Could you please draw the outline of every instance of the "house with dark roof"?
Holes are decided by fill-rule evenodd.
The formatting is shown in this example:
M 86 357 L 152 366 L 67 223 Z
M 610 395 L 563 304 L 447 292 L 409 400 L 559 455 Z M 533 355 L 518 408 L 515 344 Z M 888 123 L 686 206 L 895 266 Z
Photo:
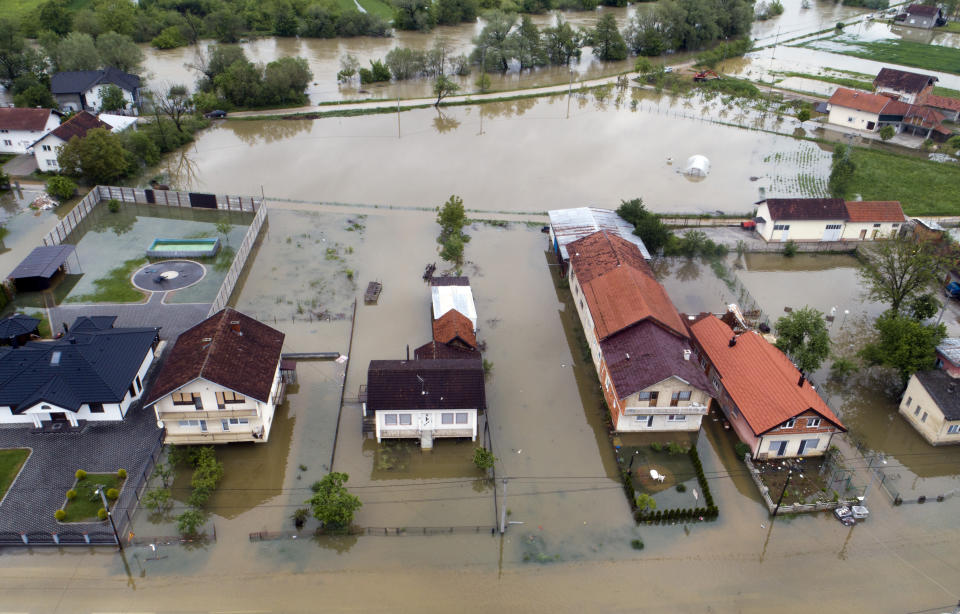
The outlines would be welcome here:
M 740 440 L 750 447 L 752 457 L 761 460 L 779 458 L 823 455 L 829 448 L 833 435 L 847 430 L 805 377 L 782 352 L 752 329 L 738 335 L 725 323 L 712 314 L 704 314 L 687 321 L 693 338 L 697 363 L 702 366 L 714 392 L 715 401 Z
M 568 244 L 570 287 L 615 430 L 623 432 L 650 431 L 698 431 L 709 406 L 710 390 L 704 374 L 691 359 L 691 348 L 685 324 L 664 289 L 656 280 L 642 253 L 636 245 L 613 232 L 599 231 Z
M 364 422 L 372 424 L 378 443 L 385 439 L 418 439 L 422 448 L 431 449 L 435 438 L 469 438 L 476 442 L 479 416 L 486 408 L 484 374 L 481 359 L 401 360 L 374 360 L 369 363 L 365 396 L 362 397 Z
M 937 77 L 928 75 L 884 67 L 880 70 L 873 83 L 875 93 L 910 104 L 921 104 L 926 95 L 931 93 L 938 79 Z
M 95 113 L 101 110 L 105 90 L 111 85 L 119 87 L 127 103 L 127 109 L 137 114 L 141 104 L 141 77 L 111 67 L 99 70 L 57 72 L 51 76 L 51 91 L 61 108 L 66 111 L 91 111 Z
M 30 146 L 40 138 L 60 125 L 61 112 L 49 109 L 29 108 L 0 107 L 0 153 L 26 153 Z
M 61 171 L 57 157 L 61 148 L 74 137 L 83 138 L 91 130 L 98 128 L 113 129 L 110 125 L 100 120 L 92 114 L 85 111 L 80 111 L 51 131 L 36 140 L 31 145 L 39 170 L 49 172 Z
M 900 203 L 896 201 L 847 201 L 837 198 L 797 198 L 783 199 L 771 198 L 764 201 L 758 207 L 755 219 L 757 233 L 768 242 L 860 241 L 888 238 L 899 231 L 905 220 Z
M 941 7 L 921 4 L 912 4 L 905 9 L 905 17 L 901 20 L 897 20 L 903 25 L 925 29 L 931 29 L 937 26 L 941 26 L 946 24 Z
M 282 402 L 285 388 L 281 362 L 285 334 L 228 307 L 182 333 L 169 353 L 150 390 L 146 405 L 152 405 L 158 422 L 165 430 L 165 444 L 215 444 L 233 442 L 251 442 L 262 443 L 268 441 L 276 407 Z
M 22 345 L 29 341 L 33 335 L 39 336 L 39 328 L 40 320 L 21 313 L 17 313 L 0 320 L 0 345 Z
M 52 341 L 31 341 L 21 347 L 0 347 L 0 424 L 30 424 L 38 428 L 52 422 L 78 426 L 84 421 L 122 421 L 133 402 L 141 398 L 144 392 L 144 379 L 154 359 L 154 351 L 159 341 L 158 328 L 113 328 L 115 317 L 101 317 L 97 319 L 78 318 L 63 337 Z
M 960 444 L 960 358 L 960 338 L 945 338 L 936 348 L 936 369 L 916 373 L 911 376 L 899 406 L 899 412 L 915 430 L 919 432 L 931 445 Z

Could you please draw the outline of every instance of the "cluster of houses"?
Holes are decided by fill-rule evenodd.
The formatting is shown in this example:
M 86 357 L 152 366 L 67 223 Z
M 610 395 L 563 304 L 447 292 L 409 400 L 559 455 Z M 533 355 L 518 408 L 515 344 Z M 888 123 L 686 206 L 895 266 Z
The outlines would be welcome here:
M 432 449 L 435 438 L 468 438 L 475 442 L 479 431 L 479 420 L 486 408 L 485 376 L 480 347 L 477 340 L 477 313 L 468 277 L 443 276 L 430 278 L 432 340 L 415 349 L 413 360 L 408 354 L 404 360 L 372 360 L 369 365 L 366 387 L 360 391 L 363 405 L 363 432 L 375 435 L 378 443 L 385 439 L 417 439 L 424 450 Z
M 929 29 L 946 25 L 947 21 L 942 8 L 936 5 L 916 4 L 910 4 L 904 11 L 897 14 L 894 19 L 898 23 L 912 27 L 923 29 Z
M 74 136 L 82 138 L 90 129 L 101 128 L 120 132 L 136 123 L 135 116 L 141 104 L 140 77 L 113 68 L 100 70 L 60 72 L 51 76 L 51 89 L 60 109 L 0 107 L 0 153 L 24 154 L 33 152 L 39 171 L 58 172 L 57 151 Z M 116 85 L 122 93 L 127 106 L 121 114 L 101 112 L 105 88 Z
M 938 79 L 934 76 L 888 68 L 882 68 L 873 82 L 873 92 L 868 92 L 840 87 L 834 93 L 826 105 L 829 124 L 866 132 L 879 132 L 884 126 L 890 126 L 898 133 L 906 133 L 940 142 L 947 140 L 952 134 L 951 129 L 943 125 L 945 121 L 956 122 L 960 113 L 960 100 L 936 95 L 932 92 Z
M 699 431 L 703 417 L 715 406 L 757 459 L 820 455 L 826 452 L 835 433 L 846 431 L 841 422 L 787 357 L 759 334 L 737 324 L 737 319 L 709 314 L 681 315 L 653 273 L 629 226 L 613 225 L 596 229 L 589 224 L 570 225 L 571 218 L 579 221 L 603 215 L 587 210 L 551 211 L 551 242 L 557 250 L 561 240 L 581 236 L 565 243 L 566 263 L 564 268 L 610 414 L 615 432 L 658 432 Z

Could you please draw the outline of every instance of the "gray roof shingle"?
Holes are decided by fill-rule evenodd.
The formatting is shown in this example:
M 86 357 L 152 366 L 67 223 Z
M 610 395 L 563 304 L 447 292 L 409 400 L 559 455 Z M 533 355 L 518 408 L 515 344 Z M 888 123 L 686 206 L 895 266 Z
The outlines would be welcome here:
M 485 409 L 484 375 L 481 360 L 457 359 L 440 359 L 436 360 L 371 360 L 368 370 L 367 391 L 367 408 L 373 411 L 415 409 Z
M 916 377 L 924 388 L 928 392 L 943 414 L 945 419 L 949 421 L 955 421 L 960 420 L 960 388 L 956 379 L 941 370 L 917 372 Z
M 18 279 L 37 277 L 50 278 L 62 266 L 74 251 L 74 246 L 66 244 L 51 246 L 41 246 L 34 248 L 28 256 L 10 273 L 9 278 Z
M 74 71 L 66 71 L 55 73 L 51 78 L 51 90 L 53 94 L 79 94 L 87 91 L 90 87 L 103 83 L 110 83 L 132 92 L 140 87 L 140 76 L 130 74 L 113 67 L 109 67 L 102 70 Z

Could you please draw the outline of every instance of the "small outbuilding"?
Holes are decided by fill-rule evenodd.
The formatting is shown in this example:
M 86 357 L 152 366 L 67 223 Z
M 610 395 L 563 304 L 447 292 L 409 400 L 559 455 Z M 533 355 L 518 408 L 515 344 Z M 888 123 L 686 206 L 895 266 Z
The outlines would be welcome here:
M 76 253 L 73 245 L 63 244 L 61 245 L 36 247 L 14 270 L 8 277 L 15 284 L 17 291 L 37 291 L 49 288 L 54 278 L 60 273 L 66 273 L 70 272 L 67 260 Z
M 444 276 L 431 278 L 431 292 L 433 319 L 438 320 L 450 310 L 456 310 L 470 321 L 475 332 L 477 324 L 477 313 L 468 277 L 462 276 Z
M 581 207 L 548 211 L 550 223 L 549 230 L 549 240 L 561 267 L 562 274 L 566 274 L 566 266 L 570 257 L 567 248 L 569 244 L 599 231 L 612 232 L 623 239 L 636 245 L 646 260 L 650 260 L 651 256 L 643 242 L 637 235 L 633 234 L 634 226 L 619 216 L 616 211 L 591 207 Z
M 709 159 L 702 155 L 697 154 L 688 158 L 683 171 L 685 175 L 696 177 L 705 177 L 709 174 L 711 166 Z

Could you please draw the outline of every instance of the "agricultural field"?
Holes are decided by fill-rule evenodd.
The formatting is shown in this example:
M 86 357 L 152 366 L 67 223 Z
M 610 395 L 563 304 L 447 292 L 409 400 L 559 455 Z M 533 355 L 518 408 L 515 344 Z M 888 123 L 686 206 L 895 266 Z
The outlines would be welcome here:
M 873 150 L 858 148 L 852 153 L 856 168 L 850 188 L 852 193 L 858 193 L 866 200 L 900 200 L 905 213 L 912 216 L 925 215 L 956 215 L 960 210 L 960 193 L 955 189 L 960 183 L 960 171 L 955 164 L 940 163 Z
M 0 0 L 0 15 L 11 17 L 21 20 L 32 12 L 42 4 L 42 0 Z M 89 7 L 92 3 L 92 0 L 68 0 L 67 7 L 74 11 Z
M 783 173 L 778 172 L 770 177 L 770 186 L 769 191 L 771 195 L 790 194 L 796 194 L 812 198 L 829 196 L 827 184 L 827 178 L 829 174 L 829 154 L 818 147 L 814 143 L 806 142 L 796 151 L 772 153 L 764 158 L 764 163 L 775 163 L 777 169 Z
M 832 37 L 803 44 L 803 46 L 876 61 L 894 63 L 929 70 L 960 74 L 960 49 L 902 40 L 864 41 Z

